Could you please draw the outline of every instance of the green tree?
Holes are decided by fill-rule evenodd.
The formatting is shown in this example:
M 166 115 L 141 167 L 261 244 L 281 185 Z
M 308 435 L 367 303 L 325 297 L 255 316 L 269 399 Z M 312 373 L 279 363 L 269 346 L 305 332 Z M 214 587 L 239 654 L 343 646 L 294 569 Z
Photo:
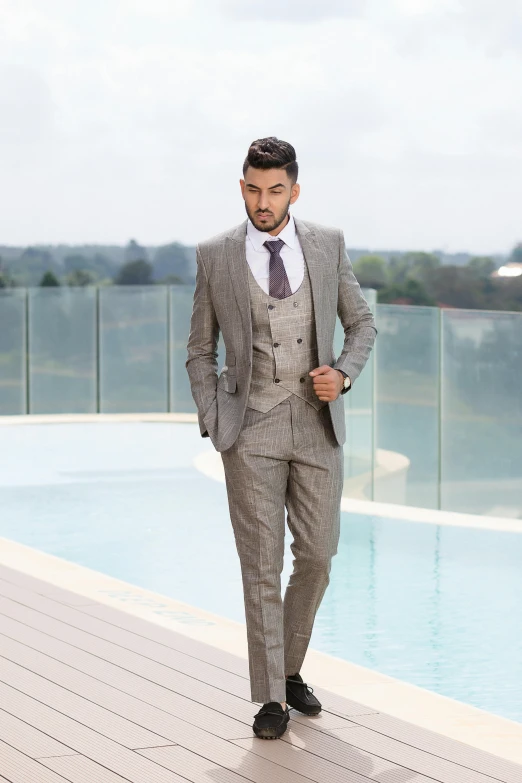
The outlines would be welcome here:
M 178 242 L 174 242 L 170 244 L 158 247 L 154 255 L 153 262 L 153 272 L 154 280 L 159 281 L 167 282 L 167 278 L 174 276 L 178 278 L 181 282 L 187 282 L 191 279 L 190 260 L 187 252 L 187 248 Z
M 510 255 L 509 260 L 510 262 L 521 263 L 522 265 L 522 243 L 518 243 L 513 249 Z
M 40 286 L 45 287 L 56 287 L 60 286 L 60 282 L 56 276 L 51 270 L 47 270 L 42 277 L 40 282 Z
M 353 266 L 354 272 L 359 283 L 362 287 L 366 287 L 379 289 L 385 286 L 388 278 L 388 274 L 386 261 L 380 256 L 376 254 L 367 254 L 359 257 Z
M 79 269 L 73 271 L 68 274 L 66 280 L 68 285 L 72 287 L 82 287 L 94 284 L 94 278 L 93 274 L 89 271 L 85 269 Z
M 148 261 L 148 254 L 146 249 L 137 243 L 135 239 L 131 239 L 125 248 L 124 253 L 124 263 L 128 263 L 136 261 Z
M 378 291 L 378 302 L 389 304 L 403 304 L 423 306 L 435 306 L 437 301 L 430 295 L 418 280 L 410 279 L 402 284 L 395 283 L 384 287 Z
M 144 285 L 153 284 L 152 276 L 153 270 L 152 266 L 149 262 L 142 260 L 127 262 L 121 267 L 114 281 L 117 285 Z
M 492 273 L 496 270 L 498 266 L 494 259 L 488 256 L 476 256 L 469 259 L 468 266 L 475 276 L 479 278 L 489 278 Z

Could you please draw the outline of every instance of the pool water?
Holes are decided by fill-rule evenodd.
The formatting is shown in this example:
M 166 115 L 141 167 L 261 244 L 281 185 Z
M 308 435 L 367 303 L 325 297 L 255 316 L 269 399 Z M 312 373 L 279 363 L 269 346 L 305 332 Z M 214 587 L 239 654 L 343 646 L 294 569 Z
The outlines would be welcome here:
M 0 428 L 0 535 L 215 613 L 244 622 L 241 575 L 229 519 L 225 486 L 201 474 L 192 466 L 193 457 L 212 446 L 200 437 L 196 425 L 153 423 L 23 425 Z M 339 549 L 332 565 L 331 581 L 316 619 L 311 643 L 312 647 L 514 720 L 522 721 L 522 534 L 433 525 L 343 513 Z M 283 586 L 291 570 L 290 535 L 288 531 Z

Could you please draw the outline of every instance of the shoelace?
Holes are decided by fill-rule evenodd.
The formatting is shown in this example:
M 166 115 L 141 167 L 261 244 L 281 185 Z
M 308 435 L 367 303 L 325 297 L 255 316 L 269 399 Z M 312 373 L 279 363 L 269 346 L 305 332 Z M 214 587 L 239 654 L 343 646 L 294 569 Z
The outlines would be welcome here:
M 273 710 L 269 710 L 261 708 L 261 710 L 254 716 L 255 718 L 260 717 L 264 715 L 269 715 L 269 714 L 278 716 L 279 717 L 284 718 L 285 714 L 284 710 L 282 715 L 280 712 L 276 712 Z M 287 706 L 287 711 L 288 709 L 288 704 Z
M 307 683 L 294 679 L 290 677 L 286 677 L 286 682 L 292 682 L 298 684 L 298 685 L 303 687 L 312 694 L 314 692 L 312 687 L 307 685 Z

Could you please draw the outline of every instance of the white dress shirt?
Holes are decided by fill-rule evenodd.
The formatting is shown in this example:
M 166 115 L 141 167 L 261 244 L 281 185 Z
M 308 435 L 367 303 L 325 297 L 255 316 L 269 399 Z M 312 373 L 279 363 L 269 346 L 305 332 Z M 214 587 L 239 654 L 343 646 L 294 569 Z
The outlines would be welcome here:
M 286 242 L 280 251 L 292 294 L 300 287 L 304 278 L 304 257 L 297 233 L 293 216 L 290 215 L 288 223 L 277 236 L 258 230 L 248 219 L 246 238 L 246 253 L 247 261 L 254 277 L 265 293 L 269 294 L 269 269 L 270 253 L 268 248 L 264 247 L 264 242 L 282 240 Z

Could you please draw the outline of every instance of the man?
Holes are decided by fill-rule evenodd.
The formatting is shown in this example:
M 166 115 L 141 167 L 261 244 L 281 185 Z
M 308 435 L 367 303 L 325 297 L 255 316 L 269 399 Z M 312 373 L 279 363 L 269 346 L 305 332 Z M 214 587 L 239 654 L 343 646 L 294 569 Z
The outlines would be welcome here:
M 344 405 L 340 395 L 347 392 L 364 367 L 374 343 L 376 331 L 372 314 L 353 274 L 341 231 L 295 218 L 288 210 L 299 198 L 298 169 L 294 147 L 271 136 L 251 143 L 239 183 L 249 220 L 198 245 L 196 285 L 186 363 L 202 436 L 209 437 L 223 459 L 230 514 L 242 572 L 248 642 L 251 700 L 263 704 L 252 724 L 255 735 L 264 739 L 282 736 L 289 720 L 288 705 L 308 715 L 318 714 L 322 706 L 299 674 L 309 642 L 314 619 L 329 581 L 331 561 L 338 548 L 345 434 Z M 280 578 L 284 554 L 285 508 L 293 542 L 294 568 L 282 602 Z M 337 314 L 345 332 L 343 352 L 336 360 L 332 345 Z M 218 378 L 217 347 L 220 330 L 225 344 L 225 364 Z

